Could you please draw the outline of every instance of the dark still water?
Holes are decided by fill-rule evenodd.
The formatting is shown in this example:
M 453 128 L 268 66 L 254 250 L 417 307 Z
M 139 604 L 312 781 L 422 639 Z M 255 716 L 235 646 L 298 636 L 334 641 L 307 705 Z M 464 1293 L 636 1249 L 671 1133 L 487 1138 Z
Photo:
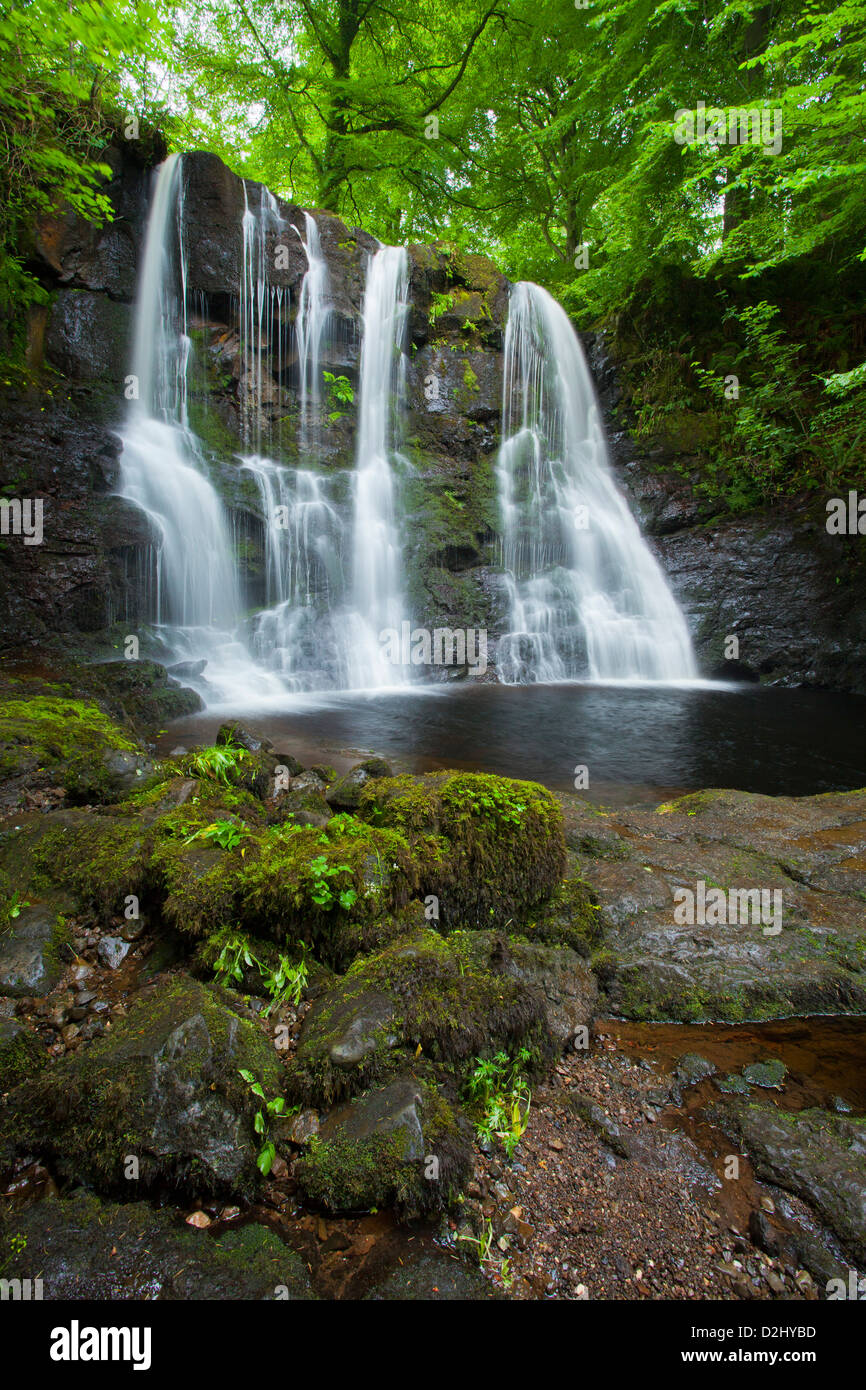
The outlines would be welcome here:
M 160 739 L 160 752 L 212 741 L 220 722 L 234 715 L 272 739 L 277 749 L 295 754 L 304 763 L 327 761 L 343 772 L 363 752 L 375 752 L 392 759 L 398 769 L 418 771 L 451 766 L 537 780 L 559 791 L 573 788 L 576 765 L 587 765 L 590 783 L 587 794 L 605 799 L 628 798 L 643 789 L 663 791 L 716 786 L 773 794 L 798 795 L 866 786 L 866 698 L 821 692 L 745 686 L 649 687 L 570 685 L 507 687 L 496 684 L 426 688 L 423 693 L 396 692 L 288 698 L 281 709 L 217 709 L 173 723 Z

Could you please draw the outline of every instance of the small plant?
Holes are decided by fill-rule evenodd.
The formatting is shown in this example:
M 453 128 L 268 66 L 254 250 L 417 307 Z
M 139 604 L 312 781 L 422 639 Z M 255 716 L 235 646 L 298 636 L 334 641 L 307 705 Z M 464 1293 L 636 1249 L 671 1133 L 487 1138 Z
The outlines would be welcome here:
M 230 774 L 236 774 L 243 760 L 248 756 L 247 751 L 233 744 L 229 743 L 223 745 L 208 747 L 189 755 L 185 763 L 185 770 L 192 776 L 203 779 L 216 781 L 225 785 L 230 785 Z
M 270 1132 L 271 1121 L 278 1119 L 286 1119 L 297 1111 L 297 1107 L 287 1108 L 287 1103 L 284 1097 L 276 1097 L 268 1101 L 261 1085 L 249 1070 L 239 1068 L 239 1074 L 248 1085 L 252 1093 L 264 1103 L 254 1116 L 254 1130 L 263 1142 L 256 1161 L 259 1169 L 264 1176 L 269 1175 L 276 1153 L 276 1148 Z
M 339 409 L 340 405 L 350 405 L 354 403 L 354 391 L 349 378 L 344 375 L 339 376 L 327 371 L 323 371 L 322 375 L 328 391 L 330 409 L 327 417 L 329 421 L 333 422 L 341 418 L 344 412 Z
M 32 904 L 23 900 L 18 890 L 15 890 L 10 898 L 7 910 L 8 915 L 10 919 L 15 919 L 20 916 L 21 911 Z
M 531 1103 L 531 1092 L 523 1073 L 531 1058 L 531 1052 L 522 1046 L 513 1058 L 503 1051 L 498 1052 L 491 1058 L 479 1058 L 464 1089 L 466 1099 L 481 1111 L 481 1117 L 476 1123 L 476 1133 L 480 1141 L 489 1144 L 496 1138 L 503 1144 L 507 1158 L 511 1158 L 527 1127 Z
M 310 861 L 309 868 L 313 878 L 313 885 L 310 896 L 317 905 L 328 910 L 338 901 L 342 908 L 349 910 L 357 899 L 357 891 L 353 888 L 337 889 L 336 885 L 332 885 L 330 880 L 340 873 L 352 873 L 351 867 L 345 864 L 336 866 L 330 865 L 325 855 L 319 855 Z
M 228 851 L 235 849 L 242 841 L 246 834 L 246 827 L 243 821 L 239 824 L 226 818 L 214 822 L 188 836 L 183 843 L 188 844 L 197 839 L 213 840 L 222 849 Z
M 279 955 L 276 967 L 271 969 L 253 953 L 246 938 L 238 934 L 229 937 L 225 942 L 214 964 L 214 979 L 218 982 L 232 980 L 242 985 L 244 967 L 257 969 L 267 992 L 271 995 L 271 1000 L 264 1012 L 265 1017 L 285 1002 L 299 1003 L 309 975 L 308 966 L 304 957 L 298 962 L 293 963 L 284 955 Z
M 438 293 L 434 292 L 431 297 L 431 304 L 429 312 L 429 318 L 431 325 L 435 325 L 438 319 L 454 307 L 454 295 L 451 293 Z

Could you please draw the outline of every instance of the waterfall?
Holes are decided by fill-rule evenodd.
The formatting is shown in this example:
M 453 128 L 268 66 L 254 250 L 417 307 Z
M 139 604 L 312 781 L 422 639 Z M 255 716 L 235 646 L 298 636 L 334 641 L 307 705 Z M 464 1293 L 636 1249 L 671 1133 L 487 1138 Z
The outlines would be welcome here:
M 288 291 L 270 284 L 268 253 L 278 244 L 284 225 L 276 199 L 265 186 L 260 186 L 258 212 L 250 208 L 246 181 L 243 181 L 244 211 L 242 222 L 243 259 L 239 307 L 239 325 L 242 350 L 242 370 L 240 380 L 240 405 L 241 429 L 245 441 L 261 448 L 264 408 L 277 400 L 283 369 L 283 316 L 288 314 Z M 271 362 L 276 341 L 276 362 Z
M 330 310 L 327 300 L 328 286 L 327 263 L 322 253 L 318 226 L 310 212 L 304 212 L 306 237 L 305 244 L 308 267 L 302 283 L 295 329 L 296 333 L 300 395 L 299 413 L 300 419 L 299 442 L 301 457 L 318 456 L 321 406 L 321 345 Z
M 392 468 L 393 440 L 392 402 L 399 409 L 405 394 L 405 359 L 402 351 L 408 308 L 408 256 L 404 247 L 381 246 L 370 261 L 364 293 L 357 450 L 354 489 L 353 610 L 346 632 L 349 649 L 350 681 L 361 688 L 404 684 L 409 674 L 386 661 L 378 634 L 388 628 L 398 631 L 408 612 L 403 592 L 402 550 L 395 520 L 395 486 Z
M 121 432 L 120 494 L 135 503 L 148 517 L 157 538 L 155 610 L 156 622 L 171 629 L 164 634 L 170 645 L 187 655 L 211 656 L 215 646 L 223 646 L 237 622 L 240 605 L 228 527 L 221 501 L 209 479 L 199 442 L 187 425 L 186 376 L 190 342 L 186 329 L 182 169 L 181 157 L 173 155 L 159 167 L 146 237 L 134 324 L 131 391 L 137 390 Z
M 345 594 L 345 566 L 346 528 L 341 517 L 341 505 L 328 494 L 344 488 L 345 474 L 328 479 L 306 469 L 290 469 L 263 457 L 247 457 L 242 464 L 255 478 L 265 519 L 266 609 L 256 617 L 252 646 L 257 659 L 277 671 L 287 690 L 306 691 L 349 688 L 350 682 L 347 658 L 332 621 Z
M 510 684 L 585 679 L 604 681 L 677 681 L 698 677 L 686 621 L 612 474 L 596 397 L 579 340 L 563 308 L 541 287 L 521 281 L 513 287 L 506 333 L 502 442 L 496 467 L 502 523 L 502 553 L 510 604 L 510 631 L 499 640 L 500 679 Z

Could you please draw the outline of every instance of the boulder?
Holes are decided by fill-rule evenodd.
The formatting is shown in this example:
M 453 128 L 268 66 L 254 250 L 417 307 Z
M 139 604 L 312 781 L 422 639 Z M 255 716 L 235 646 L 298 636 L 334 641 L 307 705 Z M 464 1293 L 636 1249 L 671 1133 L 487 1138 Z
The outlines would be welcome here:
M 215 993 L 197 982 L 178 978 L 150 988 L 135 1001 L 128 1014 L 113 1030 L 10 1094 L 7 1122 L 19 1146 L 51 1156 L 59 1173 L 68 1180 L 82 1181 L 105 1193 L 131 1193 L 126 1171 L 131 1157 L 139 1163 L 135 1191 L 142 1194 L 166 1186 L 194 1195 L 254 1191 L 258 1176 L 256 1160 L 260 1144 L 251 1122 L 258 1103 L 239 1074 L 241 1068 L 252 1071 L 270 1099 L 280 1092 L 281 1073 L 272 1047 L 259 1029 L 227 1008 Z
M 304 1262 L 266 1227 L 253 1222 L 212 1235 L 186 1225 L 179 1213 L 140 1202 L 120 1204 L 101 1201 L 92 1194 L 80 1190 L 67 1199 L 52 1198 L 37 1203 L 6 1218 L 4 1235 L 19 1234 L 26 1239 L 22 1249 L 15 1246 L 3 1272 L 6 1278 L 41 1278 L 43 1300 L 93 1300 L 104 1302 L 135 1300 L 309 1300 L 315 1298 Z

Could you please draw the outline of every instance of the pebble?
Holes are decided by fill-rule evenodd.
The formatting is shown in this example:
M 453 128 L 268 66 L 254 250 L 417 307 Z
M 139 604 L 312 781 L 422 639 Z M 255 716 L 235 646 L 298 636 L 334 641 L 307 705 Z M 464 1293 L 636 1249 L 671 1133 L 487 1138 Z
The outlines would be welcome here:
M 120 966 L 128 953 L 130 948 L 128 943 L 118 937 L 106 936 L 100 941 L 97 950 L 97 954 L 101 963 L 109 969 L 114 970 Z

